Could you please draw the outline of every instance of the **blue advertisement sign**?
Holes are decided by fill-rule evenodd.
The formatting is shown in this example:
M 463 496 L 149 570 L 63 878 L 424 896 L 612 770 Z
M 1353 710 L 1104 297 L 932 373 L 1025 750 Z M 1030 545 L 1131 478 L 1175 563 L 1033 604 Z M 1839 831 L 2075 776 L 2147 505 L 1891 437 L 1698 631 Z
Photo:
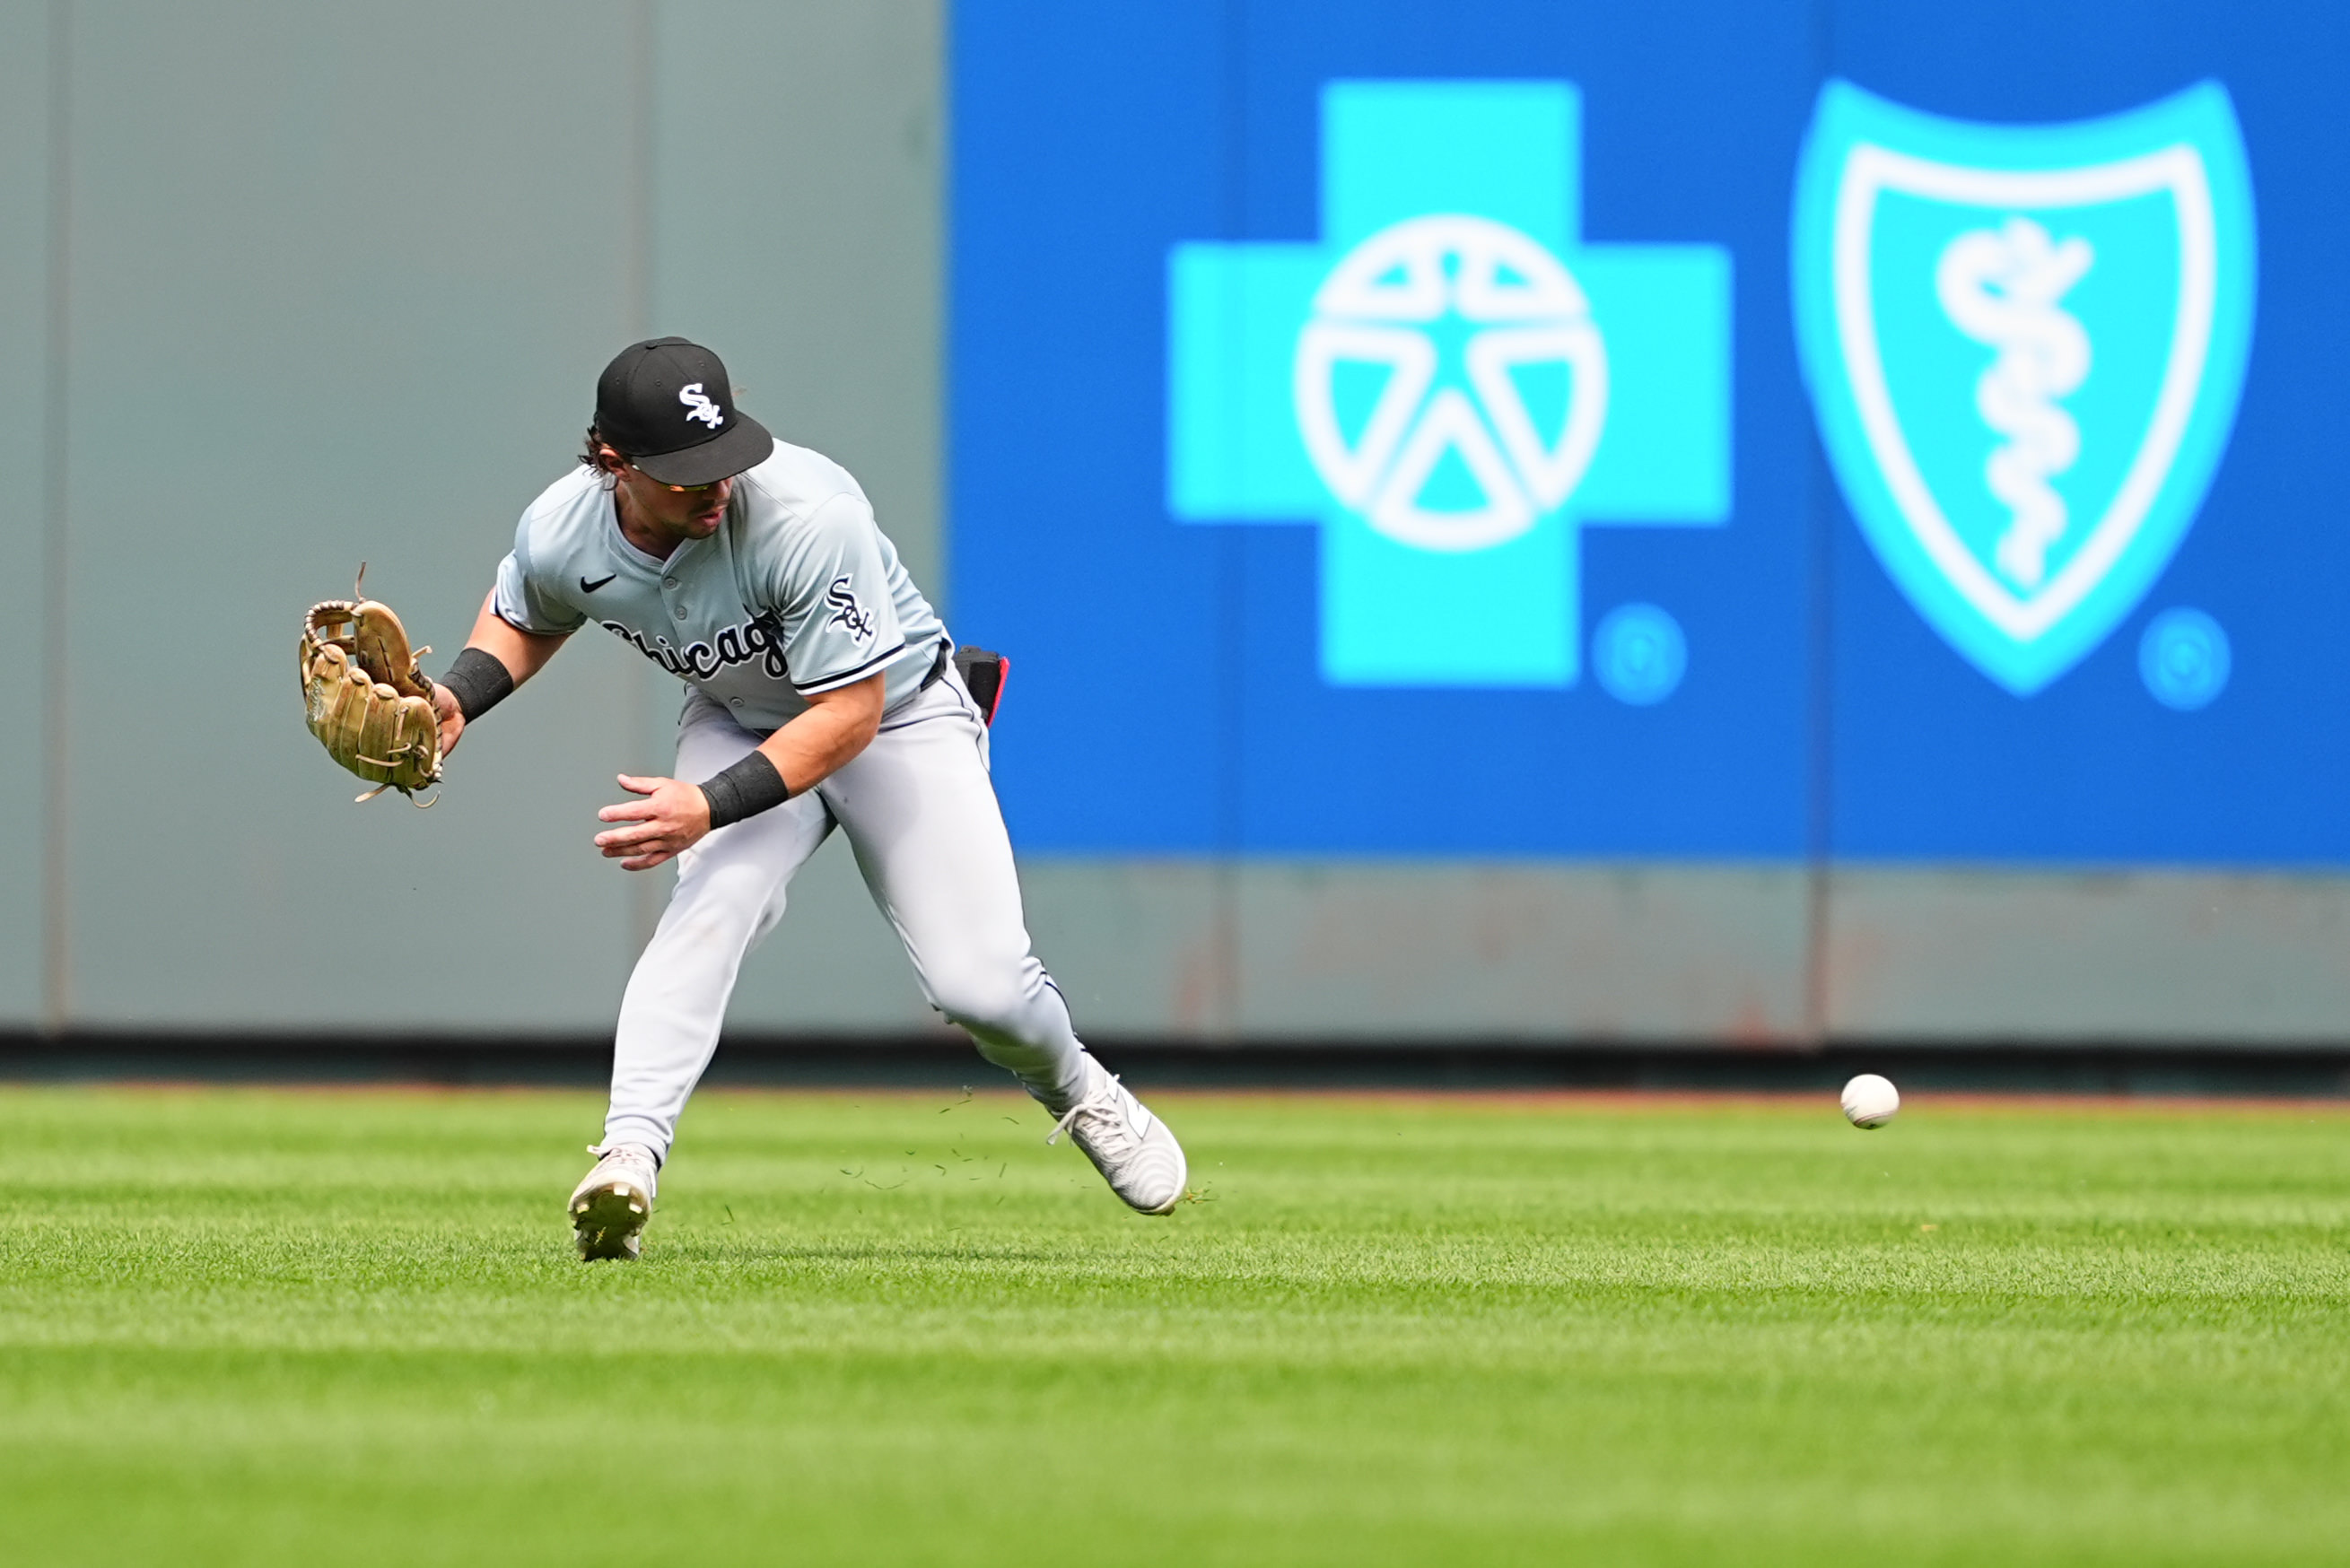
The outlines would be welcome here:
M 1191 523 L 1313 519 L 1318 523 L 1319 671 L 1330 685 L 1367 687 L 1569 688 L 1581 673 L 1578 528 L 1586 522 L 1721 524 L 1730 513 L 1730 265 L 1719 246 L 1583 245 L 1579 213 L 1580 97 L 1566 82 L 1331 82 L 1321 91 L 1321 244 L 1186 243 L 1170 256 L 1168 472 L 1170 514 Z
M 2062 675 L 2106 638 L 2158 579 L 2199 511 L 2232 427 L 2249 353 L 2255 287 L 2254 228 L 2246 157 L 2227 90 L 2211 81 L 2147 107 L 2093 120 L 2054 125 L 1978 124 L 1924 114 L 1835 80 L 1825 88 L 1800 167 L 1794 234 L 1795 300 L 1805 371 L 1844 497 L 1892 580 L 1955 650 L 2010 691 L 2029 696 Z
M 973 0 L 955 17 L 950 502 L 956 629 L 1020 657 L 995 766 L 1023 848 L 1078 853 L 2339 864 L 2350 860 L 2350 625 L 2339 611 L 2350 540 L 2329 518 L 2350 466 L 2340 292 L 2350 18 L 2284 20 L 2175 5 L 1687 1 L 1663 9 L 1493 0 L 1106 8 Z M 2007 23 L 2064 44 L 2054 63 L 1981 45 Z

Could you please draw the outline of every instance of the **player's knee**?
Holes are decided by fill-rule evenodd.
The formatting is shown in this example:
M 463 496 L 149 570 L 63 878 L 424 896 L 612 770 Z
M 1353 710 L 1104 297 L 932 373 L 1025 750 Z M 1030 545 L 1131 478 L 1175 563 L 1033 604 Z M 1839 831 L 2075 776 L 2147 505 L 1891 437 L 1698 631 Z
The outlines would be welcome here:
M 1029 990 L 1019 969 L 1014 966 L 967 966 L 930 977 L 933 1000 L 942 1013 L 958 1024 L 989 1033 L 1017 1033 L 1030 1004 Z

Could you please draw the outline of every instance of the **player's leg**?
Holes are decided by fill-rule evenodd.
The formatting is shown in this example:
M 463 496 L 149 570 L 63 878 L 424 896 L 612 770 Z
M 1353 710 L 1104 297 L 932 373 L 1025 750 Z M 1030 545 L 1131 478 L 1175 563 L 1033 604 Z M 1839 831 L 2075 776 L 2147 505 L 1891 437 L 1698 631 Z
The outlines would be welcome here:
M 611 1095 L 599 1164 L 573 1194 L 571 1210 L 584 1256 L 635 1256 L 637 1235 L 650 1213 L 653 1172 L 666 1157 L 681 1108 L 710 1062 L 743 957 L 781 919 L 789 880 L 834 826 L 823 800 L 811 794 L 712 833 L 678 858 L 678 884 L 625 992 L 616 1032 Z M 681 729 L 676 777 L 707 778 L 746 755 L 758 738 L 733 723 L 715 704 L 695 699 Z
M 611 1105 L 605 1142 L 640 1142 L 665 1158 L 681 1108 L 712 1054 L 743 957 L 781 919 L 789 881 L 834 826 L 822 799 L 810 794 L 711 834 L 679 857 L 676 887 L 626 989 L 616 1030 Z M 733 723 L 715 704 L 696 698 L 680 731 L 676 777 L 705 779 L 738 761 L 758 744 L 758 737 Z
M 1165 1212 L 1182 1197 L 1187 1175 L 1181 1151 L 1172 1134 L 1087 1053 L 1075 1033 L 1066 1002 L 1031 950 L 1012 850 L 987 771 L 985 730 L 950 677 L 889 722 L 865 752 L 818 787 L 847 835 L 875 902 L 901 936 L 928 1000 L 972 1035 L 983 1054 L 1015 1075 L 1064 1125 L 1122 1198 L 1144 1211 Z

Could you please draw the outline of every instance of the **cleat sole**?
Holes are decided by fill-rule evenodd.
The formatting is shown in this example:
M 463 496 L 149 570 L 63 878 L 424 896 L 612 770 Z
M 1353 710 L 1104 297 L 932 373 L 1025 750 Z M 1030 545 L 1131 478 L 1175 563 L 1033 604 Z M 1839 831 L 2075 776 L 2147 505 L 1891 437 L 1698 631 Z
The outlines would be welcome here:
M 618 1185 L 583 1195 L 572 1207 L 577 1243 L 582 1261 L 632 1260 L 640 1256 L 640 1236 L 649 1216 L 644 1199 L 632 1188 Z

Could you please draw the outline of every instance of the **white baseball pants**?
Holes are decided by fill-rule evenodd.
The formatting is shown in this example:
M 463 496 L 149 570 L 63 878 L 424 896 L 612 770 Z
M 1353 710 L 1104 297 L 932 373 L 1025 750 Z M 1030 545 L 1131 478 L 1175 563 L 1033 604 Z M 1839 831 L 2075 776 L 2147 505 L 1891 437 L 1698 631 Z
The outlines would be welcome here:
M 952 670 L 892 715 L 862 753 L 807 794 L 711 834 L 680 857 L 677 887 L 628 984 L 619 1018 L 606 1144 L 641 1143 L 665 1159 L 683 1106 L 712 1055 L 743 957 L 781 919 L 791 878 L 837 826 L 844 827 L 873 899 L 901 937 L 928 1001 L 972 1034 L 983 1056 L 1012 1072 L 1049 1107 L 1065 1109 L 1082 1084 L 1082 1053 L 1065 1001 L 1031 951 L 1011 847 L 988 773 L 986 728 Z M 696 692 L 681 716 L 675 777 L 702 781 L 742 759 L 762 737 L 735 724 L 724 708 Z

